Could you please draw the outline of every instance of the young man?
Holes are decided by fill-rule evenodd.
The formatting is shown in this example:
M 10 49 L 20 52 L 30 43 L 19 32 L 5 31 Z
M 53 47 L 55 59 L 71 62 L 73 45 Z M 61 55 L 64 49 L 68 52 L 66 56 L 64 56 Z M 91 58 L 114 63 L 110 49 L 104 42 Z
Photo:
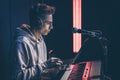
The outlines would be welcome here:
M 55 8 L 45 4 L 41 4 L 39 3 L 37 4 L 32 6 L 32 9 L 31 7 L 29 15 L 30 21 L 30 25 L 24 24 L 16 29 L 14 45 L 12 51 L 11 56 L 12 54 L 12 68 L 11 66 L 12 74 L 12 80 L 40 80 L 41 77 L 40 76 L 46 69 L 61 65 L 62 63 L 62 61 L 58 58 L 53 57 L 47 60 L 47 51 L 46 46 L 44 40 L 42 36 L 44 35 L 48 35 L 48 34 L 53 28 L 52 21 L 53 23 L 53 15 L 55 11 Z M 49 74 L 49 71 L 48 72 Z

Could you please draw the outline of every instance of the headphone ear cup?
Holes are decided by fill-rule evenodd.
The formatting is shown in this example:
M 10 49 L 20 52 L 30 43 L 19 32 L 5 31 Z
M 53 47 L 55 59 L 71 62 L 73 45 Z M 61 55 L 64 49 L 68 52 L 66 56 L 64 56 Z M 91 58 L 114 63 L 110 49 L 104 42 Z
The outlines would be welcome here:
M 41 28 L 43 26 L 43 22 L 41 18 L 37 19 L 37 20 L 36 24 L 37 28 Z

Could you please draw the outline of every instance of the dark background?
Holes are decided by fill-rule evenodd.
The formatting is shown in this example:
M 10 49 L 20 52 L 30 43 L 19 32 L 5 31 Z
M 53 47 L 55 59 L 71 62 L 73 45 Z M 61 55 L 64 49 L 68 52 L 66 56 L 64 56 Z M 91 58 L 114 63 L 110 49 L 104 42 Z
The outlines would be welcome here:
M 104 36 L 107 37 L 108 41 L 108 70 L 107 75 L 108 75 L 114 80 L 118 80 L 119 78 L 119 72 L 118 74 L 119 68 L 119 43 L 120 39 L 119 38 L 120 30 L 119 32 L 120 22 L 120 15 L 119 9 L 120 11 L 119 1 L 115 0 L 82 0 L 82 28 L 89 30 L 100 30 L 102 31 Z M 14 33 L 14 29 L 19 26 L 23 23 L 29 23 L 28 14 L 29 9 L 32 4 L 38 2 L 37 0 L 0 0 L 0 46 L 0 80 L 5 80 L 7 76 L 7 71 L 6 67 L 8 66 L 7 61 L 8 63 L 9 52 L 11 43 Z M 71 58 L 75 56 L 72 52 L 72 0 L 44 0 L 44 2 L 51 5 L 56 7 L 56 12 L 54 16 L 54 30 L 46 37 L 45 38 L 48 49 L 49 50 L 53 49 L 55 54 L 62 59 L 67 59 Z M 96 41 L 92 41 L 91 39 L 89 46 L 88 46 L 86 51 L 86 55 L 98 57 L 98 56 L 103 54 L 99 49 L 97 45 L 98 42 Z M 84 40 L 86 37 L 82 39 Z

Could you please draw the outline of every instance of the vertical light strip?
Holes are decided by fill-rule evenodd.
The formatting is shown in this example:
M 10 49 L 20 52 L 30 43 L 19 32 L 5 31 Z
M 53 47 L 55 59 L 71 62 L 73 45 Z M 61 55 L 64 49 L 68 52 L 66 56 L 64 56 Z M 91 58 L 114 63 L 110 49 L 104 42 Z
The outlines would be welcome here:
M 75 27 L 79 29 L 81 29 L 81 23 L 82 15 L 81 17 L 82 13 L 81 11 L 83 10 L 80 8 L 82 8 L 81 4 L 82 6 L 81 1 L 82 0 L 73 0 L 73 27 Z M 77 33 L 73 33 L 73 52 L 76 53 L 78 52 L 81 47 L 81 34 Z

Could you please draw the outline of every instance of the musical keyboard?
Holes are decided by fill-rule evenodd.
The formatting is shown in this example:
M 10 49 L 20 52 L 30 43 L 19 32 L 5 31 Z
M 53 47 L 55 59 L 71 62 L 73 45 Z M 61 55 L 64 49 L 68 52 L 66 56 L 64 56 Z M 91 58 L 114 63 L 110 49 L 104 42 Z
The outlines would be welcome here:
M 87 62 L 79 63 L 74 65 L 70 65 L 67 69 L 66 67 L 66 70 L 60 80 L 100 80 L 101 72 L 101 61 L 89 61 L 91 62 Z

